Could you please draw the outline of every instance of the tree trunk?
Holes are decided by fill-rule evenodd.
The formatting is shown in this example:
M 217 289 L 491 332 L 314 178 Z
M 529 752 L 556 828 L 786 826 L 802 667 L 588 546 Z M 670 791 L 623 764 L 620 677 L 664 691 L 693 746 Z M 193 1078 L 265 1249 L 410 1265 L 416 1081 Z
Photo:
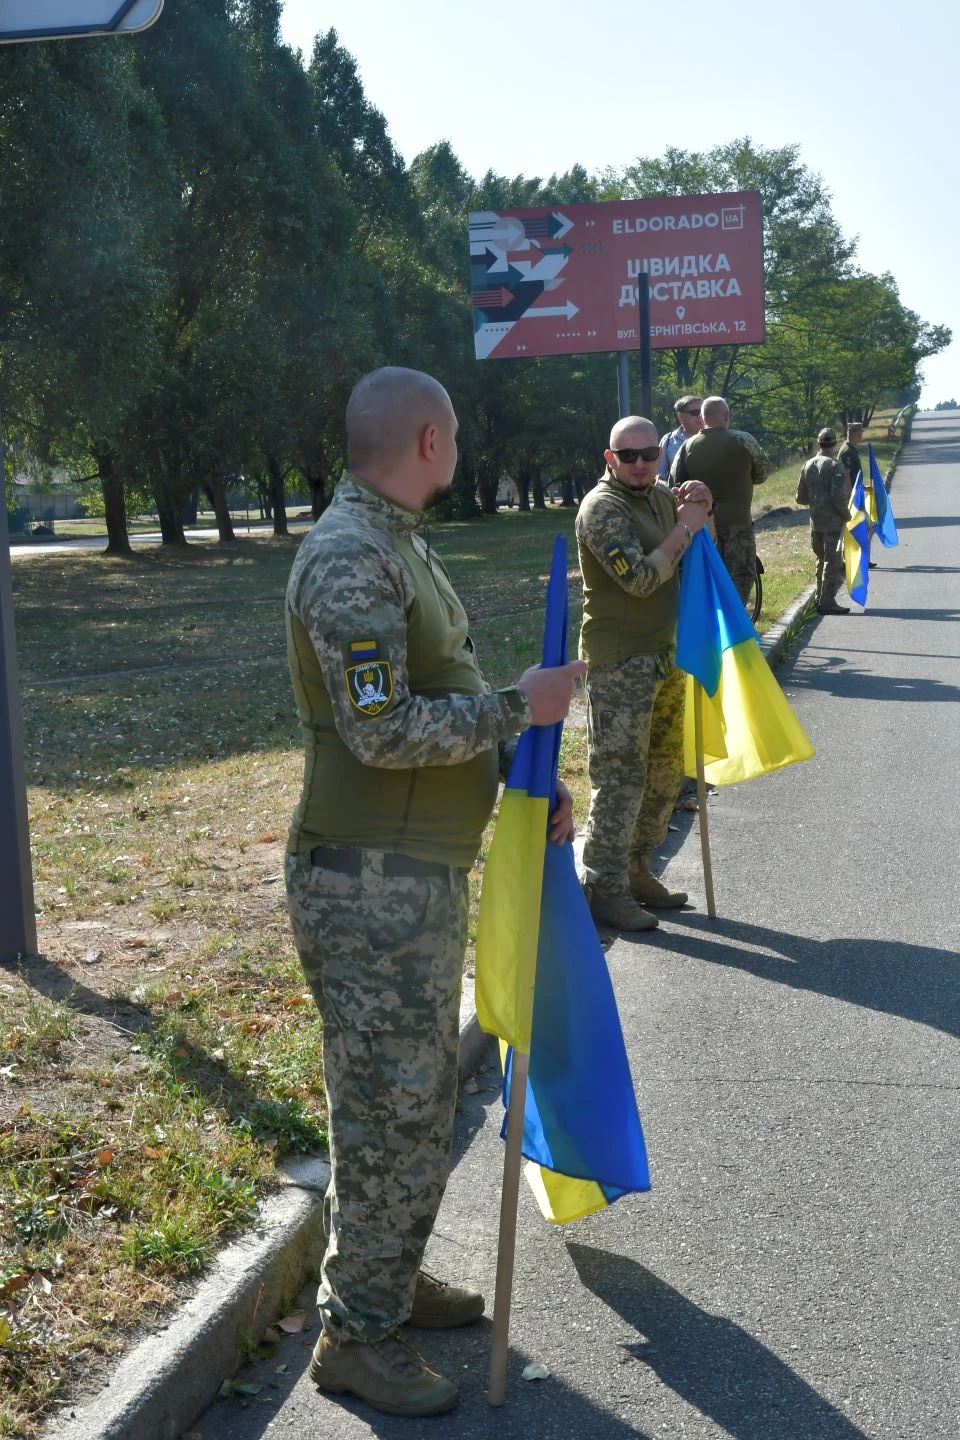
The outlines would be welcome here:
M 565 508 L 572 508 L 575 506 L 574 485 L 572 474 L 568 474 L 563 477 L 562 488 L 562 496 L 561 505 Z
M 498 467 L 487 467 L 478 477 L 478 486 L 481 510 L 484 515 L 497 515 Z
M 163 546 L 172 546 L 185 547 L 187 543 L 185 535 L 182 514 L 182 505 L 177 503 L 165 492 L 157 491 L 155 495 L 157 512 L 160 525 Z
M 274 536 L 289 536 L 289 532 L 286 513 L 285 480 L 285 470 L 273 457 L 268 456 L 266 461 L 269 480 L 269 498 L 272 509 L 273 527 Z
M 128 535 L 124 487 L 121 479 L 116 475 L 113 457 L 109 452 L 96 452 L 95 457 L 98 467 L 104 500 L 107 541 L 105 553 L 124 556 L 132 556 L 132 549 Z
M 214 508 L 218 528 L 220 542 L 231 542 L 235 540 L 235 536 L 229 511 L 221 470 L 215 467 L 210 474 L 210 487 L 213 498 Z
M 519 466 L 517 475 L 518 501 L 518 507 L 521 512 L 530 512 L 530 466 L 526 462 Z
M 542 482 L 542 469 L 538 464 L 531 466 L 531 480 L 533 496 L 533 503 L 534 509 L 541 510 L 545 510 L 546 506 Z
M 325 491 L 324 481 L 322 475 L 307 474 L 311 497 L 311 513 L 314 520 L 318 519 L 327 507 L 329 501 Z

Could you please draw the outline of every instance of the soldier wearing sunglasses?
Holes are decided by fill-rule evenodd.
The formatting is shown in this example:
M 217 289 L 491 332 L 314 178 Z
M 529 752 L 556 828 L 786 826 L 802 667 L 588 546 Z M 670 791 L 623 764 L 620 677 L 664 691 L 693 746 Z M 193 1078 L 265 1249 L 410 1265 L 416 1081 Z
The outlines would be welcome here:
M 650 871 L 649 856 L 663 842 L 681 778 L 685 679 L 674 663 L 679 596 L 678 566 L 693 534 L 705 524 L 713 500 L 706 486 L 693 480 L 672 491 L 657 482 L 658 445 L 656 428 L 645 418 L 629 415 L 614 426 L 605 455 L 606 471 L 579 507 L 576 529 L 585 594 L 579 654 L 587 661 L 588 753 L 591 800 L 584 849 L 585 889 L 595 920 L 624 931 L 653 929 L 659 923 L 650 909 L 678 907 L 687 901 L 685 892 L 668 889 Z

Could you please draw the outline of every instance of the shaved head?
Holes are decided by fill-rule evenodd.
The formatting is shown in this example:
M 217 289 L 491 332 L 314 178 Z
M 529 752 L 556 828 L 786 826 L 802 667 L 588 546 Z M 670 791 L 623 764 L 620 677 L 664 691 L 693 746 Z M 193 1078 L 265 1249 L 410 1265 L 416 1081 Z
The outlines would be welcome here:
M 622 417 L 613 427 L 610 436 L 609 449 L 614 450 L 621 447 L 625 436 L 632 432 L 647 432 L 653 436 L 652 440 L 645 437 L 638 438 L 638 445 L 654 444 L 658 443 L 658 433 L 651 420 L 634 415 Z
M 717 396 L 710 396 L 703 401 L 702 410 L 703 419 L 706 427 L 724 425 L 729 421 L 729 407 L 723 397 Z
M 444 386 L 425 372 L 390 365 L 371 372 L 358 381 L 351 394 L 346 411 L 348 466 L 358 472 L 382 464 L 393 465 L 417 446 L 426 427 L 431 426 L 447 429 L 456 425 L 452 404 Z

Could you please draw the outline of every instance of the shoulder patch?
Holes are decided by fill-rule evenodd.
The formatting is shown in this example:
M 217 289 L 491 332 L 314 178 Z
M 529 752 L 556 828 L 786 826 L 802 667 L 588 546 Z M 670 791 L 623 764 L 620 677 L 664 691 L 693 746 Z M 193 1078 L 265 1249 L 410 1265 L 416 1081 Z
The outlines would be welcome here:
M 372 663 L 367 661 L 346 666 L 344 673 L 348 696 L 353 707 L 361 714 L 368 717 L 377 715 L 386 708 L 393 696 L 393 682 L 391 666 L 388 662 L 378 660 Z
M 628 573 L 631 568 L 630 564 L 619 545 L 613 544 L 607 547 L 606 554 L 607 558 L 616 574 L 622 576 Z

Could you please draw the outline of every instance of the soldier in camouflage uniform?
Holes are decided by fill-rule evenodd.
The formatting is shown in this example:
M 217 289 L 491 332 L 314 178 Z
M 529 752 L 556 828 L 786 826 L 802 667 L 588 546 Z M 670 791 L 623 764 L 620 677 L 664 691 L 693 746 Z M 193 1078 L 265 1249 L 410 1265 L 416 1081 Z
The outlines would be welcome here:
M 445 1185 L 456 1095 L 460 988 L 466 934 L 467 878 L 497 794 L 501 745 L 530 724 L 550 724 L 565 716 L 581 664 L 525 672 L 515 684 L 491 692 L 478 669 L 465 615 L 442 565 L 418 531 L 426 508 L 449 493 L 457 457 L 455 416 L 444 388 L 422 372 L 389 367 L 363 378 L 354 389 L 347 410 L 348 465 L 329 507 L 299 548 L 286 593 L 287 653 L 306 752 L 303 791 L 290 831 L 285 868 L 289 909 L 298 952 L 324 1022 L 324 1071 L 329 1113 L 331 1177 L 325 1203 L 327 1242 L 318 1297 L 324 1326 L 310 1365 L 314 1381 L 328 1393 L 352 1392 L 388 1413 L 426 1415 L 448 1410 L 458 1399 L 456 1387 L 427 1367 L 398 1330 L 405 1321 L 428 1328 L 461 1325 L 480 1318 L 483 1296 L 435 1280 L 418 1270 Z M 564 841 L 571 830 L 571 797 L 562 787 L 550 837 Z
M 840 606 L 835 597 L 844 579 L 843 532 L 849 513 L 850 481 L 835 454 L 836 436 L 831 429 L 823 429 L 819 432 L 817 453 L 805 463 L 800 473 L 796 496 L 796 503 L 809 506 L 811 546 L 817 558 L 816 587 L 816 604 L 819 614 L 849 614 L 849 607 Z
M 710 396 L 702 404 L 704 427 L 700 433 L 685 442 L 674 459 L 670 477 L 675 485 L 689 479 L 699 479 L 711 490 L 715 506 L 714 522 L 717 547 L 742 600 L 746 602 L 756 578 L 756 548 L 752 517 L 753 488 L 769 476 L 770 462 L 754 437 L 743 431 L 729 429 L 729 408 L 723 397 Z
M 620 420 L 611 433 L 606 472 L 580 505 L 576 529 L 585 594 L 579 653 L 588 663 L 588 758 L 591 798 L 583 852 L 585 885 L 594 918 L 622 930 L 649 930 L 659 923 L 648 908 L 683 906 L 687 894 L 669 889 L 650 873 L 649 854 L 663 841 L 681 777 L 685 676 L 673 664 L 679 599 L 678 564 L 694 532 L 707 522 L 710 494 L 700 482 L 689 481 L 675 493 L 655 481 L 659 446 L 652 422 L 633 415 Z

